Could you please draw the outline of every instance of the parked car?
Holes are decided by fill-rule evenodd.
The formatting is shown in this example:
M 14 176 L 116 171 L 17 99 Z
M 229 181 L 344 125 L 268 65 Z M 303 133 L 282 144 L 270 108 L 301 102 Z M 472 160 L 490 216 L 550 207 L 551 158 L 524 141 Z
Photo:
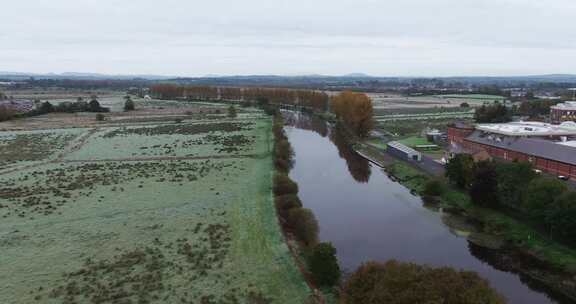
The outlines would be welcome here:
M 559 176 L 558 177 L 558 178 L 565 181 L 569 180 L 569 177 L 561 175 Z

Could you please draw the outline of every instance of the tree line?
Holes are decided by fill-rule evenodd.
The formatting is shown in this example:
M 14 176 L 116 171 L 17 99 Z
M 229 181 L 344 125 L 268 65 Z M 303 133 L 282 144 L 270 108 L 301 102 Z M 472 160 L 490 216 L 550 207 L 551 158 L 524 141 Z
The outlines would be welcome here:
M 208 100 L 219 101 L 234 101 L 238 102 L 263 103 L 279 104 L 301 106 L 323 111 L 328 109 L 330 97 L 326 93 L 317 91 L 307 90 L 299 90 L 276 88 L 244 88 L 222 87 L 200 86 L 185 86 L 170 84 L 158 84 L 151 87 L 151 94 L 157 98 L 166 99 Z
M 446 164 L 446 176 L 453 185 L 469 193 L 472 203 L 479 206 L 507 211 L 511 210 L 510 214 L 519 214 L 545 231 L 551 238 L 571 246 L 576 246 L 576 192 L 568 189 L 565 182 L 553 178 L 541 176 L 534 171 L 532 164 L 525 162 L 518 162 L 502 163 L 491 161 L 474 162 L 471 156 L 466 154 L 458 154 Z

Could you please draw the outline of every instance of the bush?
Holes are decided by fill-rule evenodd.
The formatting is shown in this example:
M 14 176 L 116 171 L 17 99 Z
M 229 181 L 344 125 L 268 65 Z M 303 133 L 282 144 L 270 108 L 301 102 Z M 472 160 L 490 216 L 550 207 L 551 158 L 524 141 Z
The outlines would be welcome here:
M 445 189 L 445 186 L 443 182 L 437 179 L 431 179 L 426 183 L 424 187 L 423 194 L 426 196 L 440 196 L 444 193 Z
M 13 110 L 5 106 L 0 106 L 0 121 L 6 121 L 11 119 L 14 117 L 15 113 Z
M 276 197 L 275 199 L 278 210 L 284 210 L 286 211 L 295 208 L 300 208 L 302 207 L 302 203 L 298 196 L 295 194 L 287 194 L 285 195 L 281 195 Z
M 490 207 L 494 207 L 498 206 L 498 181 L 494 162 L 488 161 L 483 161 L 475 164 L 473 181 L 470 187 L 469 192 L 472 203 L 481 206 Z
M 50 113 L 55 111 L 54 106 L 49 102 L 48 101 L 41 103 L 41 104 L 37 111 L 40 113 L 38 114 L 43 114 Z
M 474 160 L 471 155 L 467 154 L 457 154 L 451 159 L 449 161 L 445 166 L 446 170 L 445 174 L 449 181 L 453 184 L 462 189 L 465 189 L 469 187 L 473 178 Z
M 554 238 L 562 241 L 572 246 L 576 246 L 576 192 L 570 191 L 571 192 L 566 192 L 555 199 L 552 209 L 549 212 L 546 217 L 546 223 L 550 229 L 550 233 Z
M 134 101 L 133 101 L 129 98 L 127 99 L 126 100 L 124 106 L 124 111 L 131 111 L 135 110 L 135 105 Z
M 524 194 L 525 194 L 523 202 L 523 210 L 525 210 L 534 218 L 538 220 L 544 220 L 548 211 L 553 205 L 554 199 L 566 191 L 566 184 L 554 179 L 541 177 L 536 179 L 529 183 L 527 188 Z
M 292 167 L 293 163 L 292 161 L 293 151 L 289 142 L 285 139 L 277 137 L 275 145 L 275 165 L 277 169 L 284 172 L 288 172 Z
M 474 272 L 460 271 L 449 268 L 434 268 L 408 263 L 402 263 L 395 261 L 390 261 L 385 263 L 369 262 L 364 264 L 349 277 L 343 288 L 343 302 L 347 304 L 379 304 L 383 303 L 392 304 L 434 303 L 453 304 L 497 304 L 506 302 L 497 292 L 490 288 L 489 283 Z
M 309 259 L 309 267 L 315 283 L 321 286 L 333 286 L 339 283 L 341 274 L 336 255 L 336 250 L 331 243 L 319 243 L 314 247 Z
M 526 191 L 526 187 L 531 181 L 537 177 L 537 174 L 535 173 L 531 164 L 527 162 L 509 162 L 505 163 L 498 163 L 496 169 L 498 176 L 498 195 L 500 203 L 505 204 L 516 209 L 521 208 L 524 192 Z
M 97 99 L 93 98 L 88 104 L 88 111 L 91 112 L 101 112 L 102 107 L 100 105 Z
M 316 244 L 318 239 L 318 233 L 319 229 L 317 220 L 311 210 L 303 208 L 294 208 L 289 211 L 289 226 L 292 228 L 297 239 L 307 246 L 310 246 Z
M 105 118 L 104 114 L 100 113 L 99 113 L 97 114 L 96 115 L 96 120 L 99 121 L 104 121 L 105 119 Z
M 464 102 L 460 104 L 460 107 L 463 108 L 468 108 L 471 106 L 466 102 Z
M 298 193 L 298 185 L 290 179 L 288 175 L 280 173 L 279 173 L 275 175 L 274 186 L 274 193 L 277 195 L 291 194 L 295 194 Z
M 233 118 L 237 117 L 237 113 L 236 109 L 232 104 L 228 109 L 228 116 L 229 118 Z

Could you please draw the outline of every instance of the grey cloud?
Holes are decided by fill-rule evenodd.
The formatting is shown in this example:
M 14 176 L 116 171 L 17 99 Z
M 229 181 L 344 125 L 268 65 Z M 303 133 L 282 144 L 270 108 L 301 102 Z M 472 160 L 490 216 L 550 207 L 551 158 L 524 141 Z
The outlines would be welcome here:
M 276 1 L 254 0 L 236 1 L 214 0 L 210 1 L 152 0 L 129 1 L 123 0 L 21 0 L 4 3 L 0 15 L 0 70 L 40 72 L 83 71 L 89 72 L 177 74 L 182 75 L 271 73 L 290 74 L 299 72 L 337 74 L 359 71 L 379 75 L 427 75 L 572 73 L 576 71 L 576 36 L 572 34 L 576 11 L 576 2 L 572 0 L 409 0 L 399 1 L 367 0 L 306 0 Z

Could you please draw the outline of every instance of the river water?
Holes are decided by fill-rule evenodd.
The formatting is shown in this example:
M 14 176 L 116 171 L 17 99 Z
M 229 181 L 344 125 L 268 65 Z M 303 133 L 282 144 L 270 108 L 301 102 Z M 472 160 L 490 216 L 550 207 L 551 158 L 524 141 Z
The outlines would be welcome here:
M 449 266 L 459 269 L 474 271 L 490 281 L 491 285 L 507 298 L 509 303 L 518 304 L 547 303 L 566 303 L 554 298 L 536 284 L 515 274 L 497 269 L 489 263 L 485 250 L 468 242 L 465 237 L 460 236 L 443 223 L 441 213 L 425 208 L 421 199 L 399 183 L 393 181 L 379 168 L 374 166 L 351 150 L 343 138 L 323 121 L 304 114 L 285 112 L 286 131 L 295 153 L 295 164 L 290 175 L 299 184 L 300 196 L 305 206 L 313 211 L 319 222 L 321 241 L 331 242 L 336 247 L 341 268 L 349 272 L 353 271 L 363 262 L 371 260 L 384 261 L 392 259 L 436 266 Z

